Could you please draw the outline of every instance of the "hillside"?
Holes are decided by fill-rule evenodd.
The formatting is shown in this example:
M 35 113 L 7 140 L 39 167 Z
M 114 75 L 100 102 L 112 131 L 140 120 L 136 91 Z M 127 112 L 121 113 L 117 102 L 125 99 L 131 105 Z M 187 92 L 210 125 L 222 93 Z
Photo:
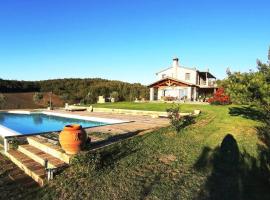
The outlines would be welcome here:
M 41 93 L 43 94 L 43 98 L 40 102 L 36 103 L 33 100 L 33 98 L 34 92 L 26 92 L 22 93 L 3 93 L 6 99 L 6 102 L 3 108 L 6 109 L 16 109 L 33 108 L 31 109 L 38 108 L 47 107 L 47 103 L 49 100 L 49 93 Z M 63 106 L 64 104 L 63 100 L 56 95 L 53 94 L 52 97 L 52 101 L 54 106 L 59 107 L 59 106 Z
M 110 97 L 112 93 L 121 101 L 132 101 L 137 98 L 141 98 L 148 99 L 149 95 L 149 92 L 147 87 L 138 83 L 128 83 L 120 81 L 101 79 L 97 78 L 77 79 L 70 79 L 60 79 L 37 81 L 28 81 L 6 80 L 0 79 L 0 93 L 37 92 L 52 92 L 60 97 L 66 102 L 73 103 L 96 103 L 98 96 L 103 95 L 101 96 Z

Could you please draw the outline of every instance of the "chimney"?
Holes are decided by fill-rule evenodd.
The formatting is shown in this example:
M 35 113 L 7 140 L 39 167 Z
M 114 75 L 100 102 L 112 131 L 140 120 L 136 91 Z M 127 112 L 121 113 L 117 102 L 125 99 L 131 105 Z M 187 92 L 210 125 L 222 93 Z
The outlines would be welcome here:
M 174 58 L 173 59 L 173 67 L 179 67 L 179 63 L 177 62 L 180 60 L 176 57 Z
M 176 56 L 174 59 L 173 57 L 173 65 L 172 63 L 173 71 L 173 78 L 176 78 L 177 80 L 178 76 L 178 72 L 179 64 L 179 60 Z

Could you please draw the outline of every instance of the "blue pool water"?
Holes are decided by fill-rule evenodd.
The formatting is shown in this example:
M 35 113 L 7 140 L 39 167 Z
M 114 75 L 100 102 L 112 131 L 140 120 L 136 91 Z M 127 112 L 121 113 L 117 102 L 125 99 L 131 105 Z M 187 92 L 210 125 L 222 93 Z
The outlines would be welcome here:
M 106 123 L 98 122 L 94 121 L 90 121 L 78 119 L 61 117 L 57 116 L 53 116 L 44 114 L 37 113 L 29 114 L 22 114 L 4 113 L 0 113 L 0 125 L 1 125 L 13 130 L 22 134 L 30 134 L 43 133 L 57 131 L 61 131 L 64 127 L 65 125 L 72 124 L 79 124 L 84 128 L 99 126 L 106 125 Z

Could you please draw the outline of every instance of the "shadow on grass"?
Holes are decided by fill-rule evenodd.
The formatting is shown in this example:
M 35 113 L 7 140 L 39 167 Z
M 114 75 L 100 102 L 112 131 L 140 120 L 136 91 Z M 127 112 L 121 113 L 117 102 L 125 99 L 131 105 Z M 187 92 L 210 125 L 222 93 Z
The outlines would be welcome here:
M 132 140 L 124 140 L 136 135 L 141 131 L 137 131 L 137 132 L 130 133 L 113 136 L 103 141 L 97 142 L 94 144 L 91 143 L 91 145 L 87 152 L 83 154 L 78 156 L 74 159 L 74 163 L 86 165 L 91 165 L 95 171 L 102 171 L 102 169 L 109 168 L 114 168 L 117 162 L 128 156 L 132 156 L 135 153 L 140 149 L 140 145 L 142 138 L 138 137 Z M 107 145 L 115 142 L 120 142 L 116 144 L 111 146 L 105 146 Z M 104 148 L 99 149 L 97 148 L 102 147 Z
M 93 142 L 91 142 L 91 143 L 87 145 L 85 150 L 89 151 L 90 150 L 94 150 L 102 147 L 113 143 L 118 142 L 125 139 L 138 135 L 142 130 L 136 130 L 138 131 L 125 133 L 123 134 L 115 135 L 111 136 L 104 140 Z
M 175 128 L 176 132 L 179 133 L 185 129 L 187 127 L 195 123 L 195 118 L 194 116 L 186 115 L 188 116 L 183 116 L 178 119 L 171 118 L 170 121 L 171 125 Z
M 267 178 L 270 182 L 270 118 L 268 116 L 265 120 L 264 119 L 265 123 L 263 126 L 257 127 L 257 131 L 258 137 L 262 143 L 258 144 L 258 150 L 260 153 L 259 158 L 261 166 L 261 169 L 266 172 L 268 172 L 269 173 L 265 173 L 265 178 Z
M 228 134 L 223 140 L 220 147 L 213 149 L 206 147 L 203 150 L 198 160 L 194 166 L 194 168 L 200 171 L 205 171 L 210 170 L 210 173 L 198 196 L 198 199 L 219 199 L 224 200 L 239 199 L 270 199 L 270 195 L 269 168 L 267 168 L 270 158 L 268 153 L 266 157 L 262 151 L 257 159 L 251 156 L 246 152 L 240 153 L 237 142 L 232 135 Z M 262 162 L 262 155 L 265 159 L 267 157 L 267 162 Z
M 230 107 L 229 110 L 229 114 L 232 116 L 241 116 L 247 119 L 250 119 L 260 121 L 264 121 L 266 117 L 264 113 L 256 108 L 257 107 L 251 106 L 242 106 L 240 107 Z
M 117 145 L 117 146 L 111 149 L 109 150 L 111 151 L 103 151 L 99 153 L 98 152 L 99 159 L 97 167 L 99 169 L 111 167 L 109 168 L 113 168 L 117 162 L 124 158 L 128 156 L 131 156 L 139 150 L 139 148 L 134 145 L 125 143 L 120 146 Z

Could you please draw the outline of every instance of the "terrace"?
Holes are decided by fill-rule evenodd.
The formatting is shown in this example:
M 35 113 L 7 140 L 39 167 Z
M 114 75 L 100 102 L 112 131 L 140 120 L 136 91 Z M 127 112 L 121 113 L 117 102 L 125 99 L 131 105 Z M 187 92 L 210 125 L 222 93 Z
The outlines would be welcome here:
M 253 108 L 246 106 L 220 106 L 181 104 L 181 111 L 189 112 L 196 108 L 202 110 L 202 114 L 196 118 L 194 124 L 190 124 L 179 133 L 168 127 L 168 120 L 164 118 L 154 118 L 147 116 L 100 112 L 73 112 L 82 116 L 103 117 L 109 117 L 117 119 L 127 119 L 132 122 L 86 129 L 93 141 L 86 151 L 77 156 L 72 165 L 57 175 L 55 179 L 45 184 L 45 188 L 34 192 L 34 194 L 43 196 L 75 198 L 79 195 L 84 198 L 88 198 L 99 199 L 108 199 L 112 197 L 118 199 L 129 198 L 156 197 L 160 199 L 182 198 L 187 199 L 222 199 L 221 194 L 226 194 L 225 199 L 237 199 L 239 195 L 246 199 L 269 199 L 268 170 L 264 168 L 264 163 L 269 161 L 269 157 L 262 161 L 263 155 L 267 154 L 268 150 L 265 146 L 267 141 L 261 139 L 263 132 L 260 112 Z M 163 111 L 172 104 L 160 103 L 134 103 L 124 102 L 114 104 L 94 105 L 94 107 L 104 107 L 112 110 L 117 109 L 134 110 Z M 62 110 L 56 112 L 70 113 Z M 5 187 L 7 191 L 11 191 L 9 187 Z M 78 189 L 74 191 L 75 184 Z
M 17 165 L 41 185 L 44 185 L 44 180 L 47 175 L 49 180 L 53 177 L 49 173 L 54 173 L 71 162 L 72 157 L 64 152 L 59 145 L 59 132 L 55 131 L 48 131 L 49 124 L 46 125 L 46 129 L 44 129 L 40 123 L 47 119 L 39 119 L 39 123 L 36 125 L 36 117 L 33 119 L 36 127 L 30 129 L 28 124 L 28 129 L 19 129 L 22 131 L 30 131 L 29 133 L 21 134 L 18 132 L 5 127 L 1 125 L 1 134 L 4 139 L 5 154 Z M 151 116 L 116 114 L 101 112 L 75 111 L 71 113 L 62 109 L 60 110 L 41 112 L 49 116 L 63 117 L 73 117 L 68 120 L 70 124 L 75 119 L 92 120 L 108 123 L 100 126 L 95 124 L 93 127 L 85 127 L 85 130 L 91 142 L 84 151 L 96 151 L 96 150 L 136 135 L 142 135 L 146 133 L 165 126 L 169 124 L 167 118 L 152 118 Z M 26 116 L 32 113 L 28 111 L 13 111 L 8 113 L 11 115 L 15 114 L 17 119 L 20 115 Z M 11 148 L 10 150 L 10 142 L 14 143 L 15 140 L 18 146 L 17 149 Z M 46 130 L 45 133 L 34 133 L 39 130 L 42 131 Z M 24 123 L 31 123 L 31 119 L 27 119 Z M 86 121 L 74 122 L 72 123 L 85 123 Z M 39 117 L 39 114 L 35 112 L 35 116 Z M 46 172 L 46 169 L 52 169 L 50 170 Z M 54 117 L 49 120 L 54 120 Z M 35 168 L 30 167 L 35 165 Z M 6 118 L 5 121 L 9 121 Z

